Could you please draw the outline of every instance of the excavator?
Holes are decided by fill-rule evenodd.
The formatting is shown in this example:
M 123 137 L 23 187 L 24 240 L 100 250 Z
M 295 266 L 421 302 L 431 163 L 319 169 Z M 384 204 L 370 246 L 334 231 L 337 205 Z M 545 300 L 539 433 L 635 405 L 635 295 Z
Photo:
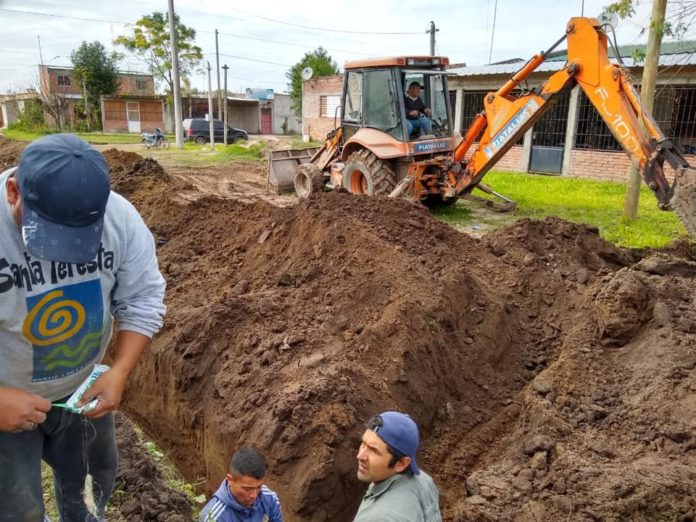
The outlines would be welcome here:
M 269 185 L 277 191 L 290 187 L 301 197 L 308 197 L 314 192 L 341 187 L 351 193 L 415 198 L 429 204 L 449 204 L 477 188 L 493 193 L 482 181 L 483 177 L 544 113 L 548 111 L 563 93 L 577 86 L 583 90 L 624 150 L 638 167 L 642 178 L 657 198 L 659 208 L 675 211 L 692 237 L 696 238 L 696 173 L 643 107 L 626 68 L 609 60 L 606 27 L 594 18 L 575 17 L 568 22 L 565 34 L 546 51 L 535 55 L 496 91 L 484 95 L 483 108 L 463 135 L 453 132 L 452 115 L 447 84 L 447 58 L 434 56 L 409 56 L 346 62 L 339 126 L 329 133 L 320 148 L 309 151 L 284 151 L 282 158 L 271 158 L 268 170 Z M 403 93 L 414 82 L 419 82 L 432 126 L 428 134 L 409 133 Z M 537 89 L 524 89 L 524 82 L 563 41 L 567 41 L 567 61 L 563 69 L 553 74 Z M 665 162 L 672 166 L 676 176 L 671 184 L 665 175 Z

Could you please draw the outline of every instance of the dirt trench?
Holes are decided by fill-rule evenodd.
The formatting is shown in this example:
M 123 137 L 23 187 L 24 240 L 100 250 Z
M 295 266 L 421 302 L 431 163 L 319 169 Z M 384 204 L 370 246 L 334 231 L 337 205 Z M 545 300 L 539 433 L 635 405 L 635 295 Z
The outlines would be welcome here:
M 694 301 L 696 267 L 686 246 L 657 253 L 619 250 L 600 239 L 595 229 L 554 219 L 519 222 L 477 240 L 457 232 L 411 203 L 330 193 L 283 209 L 261 202 L 251 204 L 202 194 L 179 176 L 171 177 L 154 165 L 138 166 L 139 157 L 107 151 L 114 186 L 136 203 L 156 237 L 161 266 L 168 283 L 166 326 L 136 370 L 126 397 L 125 411 L 167 450 L 189 480 L 207 479 L 207 492 L 218 486 L 230 454 L 241 445 L 255 445 L 269 457 L 269 484 L 278 491 L 288 521 L 351 520 L 365 486 L 355 479 L 355 453 L 365 418 L 392 407 L 412 414 L 421 426 L 423 439 L 419 462 L 440 487 L 444 520 L 663 520 L 686 522 L 696 520 L 696 309 Z
M 454 520 L 693 520 L 696 494 L 694 468 L 696 415 L 694 265 L 682 252 L 636 252 L 617 249 L 600 239 L 595 229 L 558 220 L 524 221 L 475 240 L 435 220 L 425 209 L 403 201 L 360 198 L 332 192 L 288 208 L 200 195 L 182 180 L 130 174 L 127 181 L 141 184 L 132 194 L 158 240 L 161 265 L 168 282 L 168 322 L 135 375 L 126 404 L 128 413 L 171 452 L 190 480 L 206 477 L 208 491 L 219 485 L 229 455 L 240 445 L 256 445 L 269 456 L 271 486 L 278 490 L 288 520 L 351 520 L 365 486 L 355 479 L 354 456 L 365 418 L 391 407 L 412 413 L 423 430 L 421 466 L 433 475 L 441 490 L 444 518 Z

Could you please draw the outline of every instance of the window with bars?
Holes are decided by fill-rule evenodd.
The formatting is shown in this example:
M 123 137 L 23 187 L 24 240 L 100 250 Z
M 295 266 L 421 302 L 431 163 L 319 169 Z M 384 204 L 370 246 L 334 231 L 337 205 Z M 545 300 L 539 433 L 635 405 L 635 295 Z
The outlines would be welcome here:
M 326 117 L 333 118 L 337 113 L 337 109 L 341 103 L 341 95 L 320 95 L 320 117 Z
M 484 98 L 491 90 L 466 90 L 462 92 L 462 124 L 461 131 L 464 135 L 471 124 L 472 124 L 477 114 L 484 110 Z M 520 94 L 520 90 L 516 89 L 511 92 L 512 97 Z M 520 146 L 523 142 L 523 138 L 520 138 L 516 144 Z
M 614 137 L 609 129 L 602 119 L 598 112 L 584 93 L 580 92 L 577 122 L 577 130 L 574 148 L 579 149 L 604 150 L 611 151 L 620 151 L 622 148 Z
M 485 95 L 491 91 L 479 90 L 464 90 L 462 93 L 462 124 L 461 128 L 463 133 L 465 132 L 474 120 L 477 114 L 483 110 L 483 103 Z
M 71 79 L 69 75 L 58 75 L 57 78 L 57 84 L 60 86 L 71 86 Z
M 664 85 L 657 88 L 653 112 L 654 118 L 662 132 L 675 143 L 676 147 L 683 153 L 696 153 L 696 86 Z M 587 97 L 581 91 L 580 98 L 578 120 L 578 128 L 576 138 L 575 148 L 618 151 L 622 150 L 620 145 Z
M 653 114 L 656 122 L 665 135 L 672 140 L 676 147 L 683 153 L 696 154 L 696 86 L 678 86 L 668 85 L 657 87 Z
M 534 124 L 532 135 L 532 145 L 537 146 L 560 147 L 564 147 L 567 126 L 570 96 L 570 90 L 558 96 L 552 107 Z

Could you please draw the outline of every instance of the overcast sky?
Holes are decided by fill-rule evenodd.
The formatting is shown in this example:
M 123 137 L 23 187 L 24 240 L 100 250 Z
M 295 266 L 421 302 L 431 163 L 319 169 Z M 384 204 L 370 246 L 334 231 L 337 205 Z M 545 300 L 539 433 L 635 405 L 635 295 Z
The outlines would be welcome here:
M 220 65 L 228 64 L 228 89 L 239 91 L 247 87 L 272 88 L 279 92 L 287 91 L 285 72 L 307 52 L 323 45 L 340 66 L 347 60 L 365 57 L 429 53 L 428 23 L 433 20 L 440 31 L 436 33 L 436 53 L 449 57 L 451 62 L 478 65 L 493 62 L 515 57 L 526 58 L 548 47 L 562 35 L 568 18 L 580 15 L 583 7 L 586 16 L 597 16 L 609 0 L 498 0 L 493 33 L 495 0 L 322 0 L 246 2 L 235 0 L 175 0 L 175 8 L 183 23 L 197 30 L 196 41 L 213 67 L 213 85 L 215 89 L 215 29 L 219 30 Z M 167 0 L 103 0 L 99 2 L 83 0 L 0 0 L 0 92 L 20 91 L 34 83 L 39 62 L 39 36 L 44 64 L 70 65 L 70 53 L 84 41 L 100 41 L 111 51 L 114 37 L 132 33 L 132 24 L 143 15 L 167 9 Z M 640 28 L 648 25 L 650 2 L 642 0 L 634 18 L 617 24 L 618 44 L 645 42 L 646 36 L 639 36 Z M 144 66 L 133 56 L 128 55 L 120 65 L 121 69 L 144 71 Z M 207 78 L 201 74 L 193 78 L 192 85 L 207 91 Z

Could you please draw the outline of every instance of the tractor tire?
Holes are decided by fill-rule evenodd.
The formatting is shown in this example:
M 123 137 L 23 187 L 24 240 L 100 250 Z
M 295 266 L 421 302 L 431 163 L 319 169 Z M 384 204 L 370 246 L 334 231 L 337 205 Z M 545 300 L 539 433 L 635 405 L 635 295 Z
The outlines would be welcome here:
M 345 164 L 343 171 L 343 187 L 349 192 L 353 194 L 362 194 L 372 196 L 388 196 L 394 189 L 396 185 L 396 174 L 388 163 L 381 160 L 375 155 L 367 150 L 363 149 L 350 155 Z
M 324 177 L 318 166 L 313 163 L 303 163 L 297 167 L 294 179 L 294 185 L 295 191 L 299 198 L 309 198 L 312 194 L 321 193 L 324 186 Z

